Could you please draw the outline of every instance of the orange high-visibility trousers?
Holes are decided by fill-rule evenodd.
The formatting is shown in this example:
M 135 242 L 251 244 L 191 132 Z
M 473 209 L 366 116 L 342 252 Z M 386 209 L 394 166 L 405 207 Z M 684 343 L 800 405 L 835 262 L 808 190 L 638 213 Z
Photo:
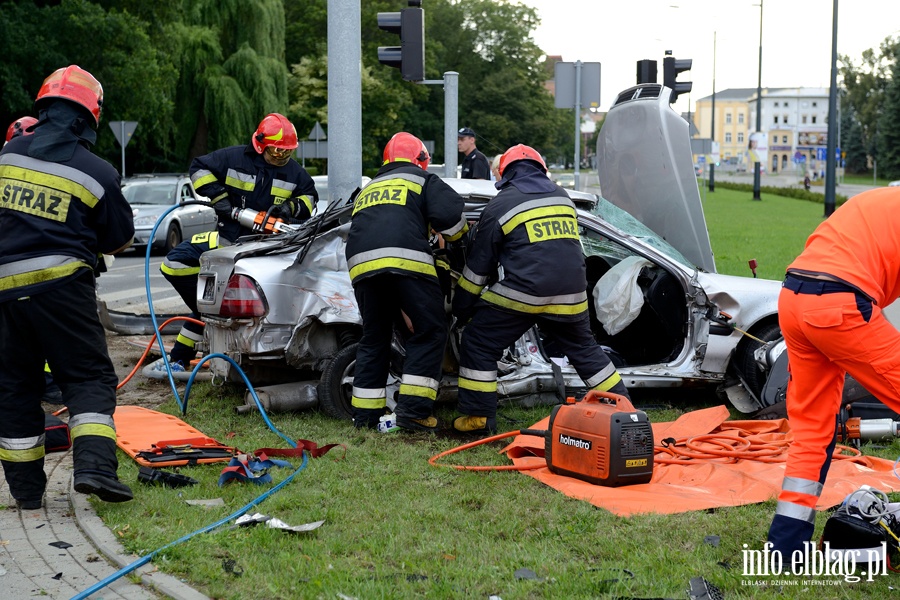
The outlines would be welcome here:
M 842 292 L 815 294 L 815 283 L 798 293 L 783 287 L 779 299 L 779 322 L 786 341 L 789 362 L 790 378 L 787 394 L 787 413 L 794 439 L 789 451 L 782 490 L 769 533 L 769 540 L 785 561 L 812 536 L 815 522 L 815 507 L 827 474 L 835 438 L 835 424 L 841 405 L 845 373 L 849 373 L 868 391 L 894 410 L 900 412 L 900 332 L 884 318 L 881 308 L 873 304 L 862 293 L 854 293 L 850 288 Z

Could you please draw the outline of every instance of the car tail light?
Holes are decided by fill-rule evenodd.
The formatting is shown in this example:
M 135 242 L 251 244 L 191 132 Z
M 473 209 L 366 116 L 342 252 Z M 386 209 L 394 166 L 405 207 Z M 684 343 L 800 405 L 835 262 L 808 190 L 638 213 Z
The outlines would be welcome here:
M 267 314 L 268 308 L 262 291 L 252 279 L 244 275 L 235 274 L 230 277 L 220 309 L 220 316 L 238 318 L 260 317 Z

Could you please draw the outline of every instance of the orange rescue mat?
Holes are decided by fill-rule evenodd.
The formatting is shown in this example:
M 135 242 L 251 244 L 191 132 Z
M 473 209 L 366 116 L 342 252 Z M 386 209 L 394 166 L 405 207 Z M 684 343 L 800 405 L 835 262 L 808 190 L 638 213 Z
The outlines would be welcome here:
M 519 470 L 571 497 L 584 500 L 622 517 L 642 513 L 669 514 L 763 502 L 775 498 L 781 490 L 788 447 L 793 437 L 787 419 L 727 421 L 729 412 L 725 405 L 686 413 L 674 422 L 652 423 L 655 449 L 653 474 L 651 482 L 620 487 L 606 487 L 551 473 L 544 458 L 544 440 L 536 436 L 520 435 L 502 450 L 515 463 L 510 469 Z M 816 509 L 823 510 L 838 505 L 850 494 L 866 484 L 885 492 L 900 491 L 900 482 L 893 472 L 893 462 L 885 459 L 863 456 L 856 450 L 838 446 Z M 549 417 L 529 428 L 535 430 L 548 429 Z
M 239 452 L 236 448 L 225 445 L 199 431 L 175 416 L 136 406 L 118 406 L 114 414 L 114 420 L 117 437 L 117 445 L 140 465 L 151 467 L 172 467 L 230 461 L 233 456 Z

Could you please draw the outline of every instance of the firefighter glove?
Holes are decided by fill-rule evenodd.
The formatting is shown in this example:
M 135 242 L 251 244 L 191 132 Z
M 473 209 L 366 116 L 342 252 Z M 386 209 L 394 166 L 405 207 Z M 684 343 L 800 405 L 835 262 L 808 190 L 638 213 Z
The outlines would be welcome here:
M 274 217 L 282 220 L 288 223 L 295 215 L 297 206 L 294 200 L 289 199 L 273 207 L 271 214 Z
M 232 220 L 233 206 L 229 198 L 225 197 L 212 204 L 213 209 L 220 220 Z

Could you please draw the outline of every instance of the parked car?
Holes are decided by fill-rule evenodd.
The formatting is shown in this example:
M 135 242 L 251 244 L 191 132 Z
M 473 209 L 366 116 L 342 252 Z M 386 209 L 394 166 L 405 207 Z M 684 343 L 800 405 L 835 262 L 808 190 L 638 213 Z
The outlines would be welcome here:
M 900 187 L 900 180 L 895 180 L 897 181 L 891 181 L 888 185 L 888 187 Z
M 327 207 L 329 202 L 328 189 L 328 175 L 314 175 L 312 178 L 316 187 L 319 199 L 315 209 L 315 213 L 322 213 Z M 366 176 L 362 176 L 360 185 L 364 186 L 372 179 Z
M 563 173 L 555 176 L 555 182 L 562 187 L 566 189 L 575 189 L 575 179 L 574 174 L 567 173 Z
M 206 324 L 205 341 L 209 353 L 224 353 L 238 362 L 254 384 L 317 379 L 320 406 L 331 415 L 349 417 L 354 355 L 350 350 L 361 335 L 361 322 L 344 255 L 351 206 L 345 205 L 307 221 L 296 233 L 250 239 L 202 255 L 198 305 Z M 776 311 L 780 282 L 702 272 L 660 236 L 614 205 L 591 194 L 569 191 L 583 205 L 595 205 L 591 211 L 578 210 L 578 221 L 587 264 L 589 292 L 607 286 L 610 273 L 616 274 L 616 265 L 644 260 L 633 281 L 643 302 L 638 314 L 623 330 L 610 335 L 597 317 L 596 302 L 591 302 L 591 323 L 595 336 L 608 350 L 628 388 L 726 385 L 758 392 L 764 381 L 753 355 L 759 343 L 739 333 L 740 329 L 764 340 L 779 336 Z M 554 402 L 555 396 L 554 362 L 562 363 L 562 375 L 568 388 L 584 387 L 576 373 L 539 333 L 520 342 L 497 386 L 502 399 Z M 485 203 L 498 192 L 489 181 L 448 179 L 444 180 L 466 198 L 467 218 L 476 222 Z M 228 361 L 213 360 L 213 372 L 237 382 L 240 378 Z M 457 377 L 449 373 L 443 380 L 438 399 L 454 398 Z M 746 413 L 756 408 L 753 398 L 739 393 L 731 400 Z
M 185 201 L 196 200 L 208 202 L 210 200 L 196 193 L 187 174 L 146 174 L 125 178 L 122 183 L 122 192 L 129 204 L 133 209 L 135 232 L 133 247 L 144 248 L 149 244 L 155 249 L 167 252 L 186 239 L 190 239 L 194 234 L 215 230 L 217 221 L 215 213 L 211 208 L 199 205 L 185 206 L 168 214 L 157 229 L 153 241 L 149 240 L 150 235 L 160 216 L 168 209 Z

